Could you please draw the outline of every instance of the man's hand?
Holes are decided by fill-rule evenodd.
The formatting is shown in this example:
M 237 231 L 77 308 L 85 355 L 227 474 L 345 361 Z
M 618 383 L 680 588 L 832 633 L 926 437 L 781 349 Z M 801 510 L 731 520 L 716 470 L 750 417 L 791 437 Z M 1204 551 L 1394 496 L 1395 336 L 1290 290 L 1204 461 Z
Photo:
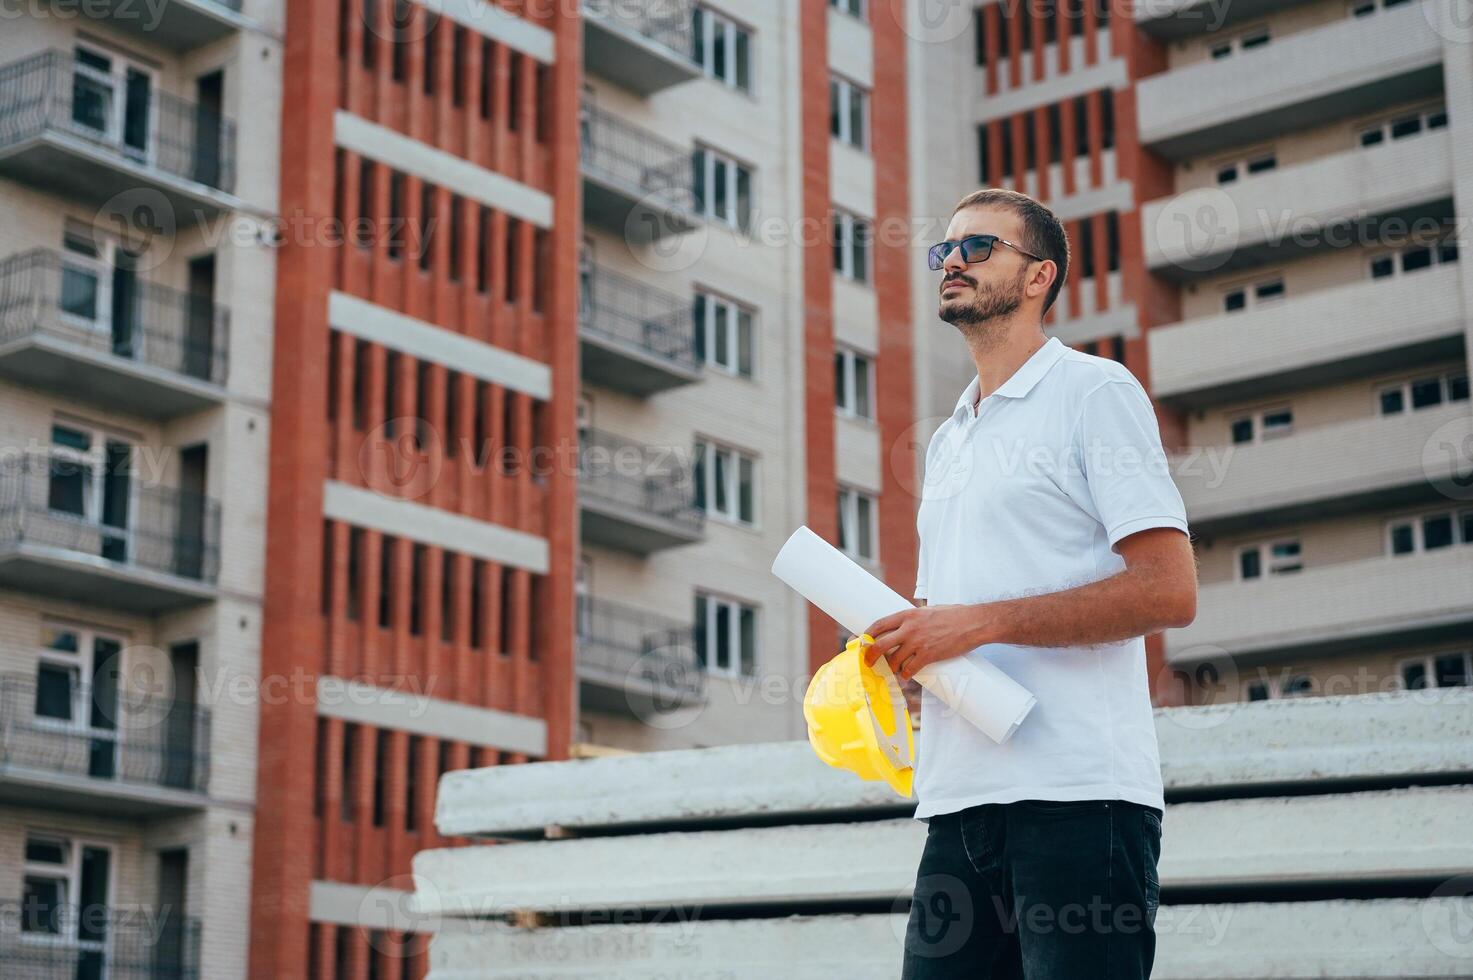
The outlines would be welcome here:
M 983 607 L 963 605 L 941 605 L 908 609 L 886 616 L 869 626 L 866 631 L 876 642 L 865 651 L 866 662 L 872 666 L 882 654 L 901 682 L 910 681 L 918 671 L 932 663 L 961 655 L 989 640 L 984 637 L 987 617 L 978 615 Z

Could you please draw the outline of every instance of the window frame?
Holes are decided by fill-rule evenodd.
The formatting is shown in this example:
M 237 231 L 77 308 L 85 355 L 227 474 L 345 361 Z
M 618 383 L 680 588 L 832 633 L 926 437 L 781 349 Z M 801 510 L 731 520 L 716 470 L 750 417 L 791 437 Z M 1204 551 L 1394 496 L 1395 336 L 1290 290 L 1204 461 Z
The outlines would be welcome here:
M 693 330 L 696 335 L 699 362 L 705 367 L 723 374 L 747 380 L 753 379 L 757 372 L 757 350 L 758 314 L 755 308 L 709 288 L 697 285 L 693 290 L 693 308 L 697 305 L 704 311 L 704 318 L 693 310 Z M 727 356 L 730 360 L 730 364 L 724 364 L 714 358 L 712 353 L 716 350 L 717 312 L 718 307 L 727 309 Z M 746 356 L 748 371 L 740 370 L 743 351 L 742 317 L 746 316 Z
M 1459 687 L 1467 687 L 1473 684 L 1473 650 L 1445 650 L 1401 658 L 1396 662 L 1396 677 L 1400 690 L 1449 690 Z M 1425 684 L 1421 687 L 1411 687 L 1406 684 L 1405 671 L 1408 666 L 1417 665 L 1423 667 L 1424 679 L 1434 682 L 1437 676 L 1436 662 L 1440 659 L 1455 656 L 1463 658 L 1464 676 L 1469 681 L 1461 685 L 1442 685 L 1434 683 Z
M 1386 558 L 1400 558 L 1450 550 L 1462 546 L 1473 544 L 1473 537 L 1464 532 L 1465 521 L 1473 519 L 1473 507 L 1451 507 L 1448 508 L 1400 514 L 1386 519 L 1383 525 L 1383 534 Z M 1450 520 L 1452 528 L 1452 541 L 1446 548 L 1427 549 L 1425 538 L 1425 526 L 1427 519 L 1446 517 Z M 1398 528 L 1410 527 L 1412 535 L 1412 547 L 1410 551 L 1400 552 L 1395 551 L 1395 535 Z
M 697 213 L 708 221 L 726 225 L 734 230 L 745 234 L 750 232 L 752 215 L 756 212 L 757 185 L 756 168 L 723 151 L 706 144 L 697 144 L 692 151 L 693 169 L 698 166 L 700 170 L 700 179 L 697 185 L 700 191 L 696 198 Z M 727 215 L 716 211 L 716 196 L 712 191 L 716 184 L 717 164 L 724 164 L 727 172 L 726 203 Z M 740 199 L 740 173 L 746 173 L 748 190 L 746 215 L 741 214 Z
M 115 903 L 118 873 L 117 849 L 114 844 L 85 835 L 72 835 L 51 830 L 26 827 L 22 836 L 21 895 L 25 894 L 27 880 L 33 877 L 65 882 L 61 907 L 80 911 L 81 880 L 83 852 L 90 848 L 107 853 L 107 887 L 102 907 L 112 909 Z M 81 917 L 74 912 L 66 917 L 63 930 L 55 933 L 26 930 L 24 915 L 19 932 L 20 940 L 26 944 L 64 947 L 81 951 L 107 954 L 109 941 L 82 940 L 78 933 Z M 33 861 L 24 855 L 32 840 L 62 845 L 67 851 L 67 861 L 61 865 Z
M 834 230 L 834 274 L 849 282 L 864 286 L 873 285 L 873 220 L 839 208 L 834 208 L 832 212 L 832 223 Z M 864 229 L 863 263 L 856 262 L 856 255 L 861 251 L 857 235 L 860 229 Z
M 700 468 L 701 499 L 697 500 L 697 505 L 707 517 L 736 527 L 756 529 L 761 527 L 760 460 L 756 454 L 708 437 L 697 437 L 693 465 Z M 751 516 L 749 521 L 741 518 L 741 474 L 743 461 L 748 465 L 750 484 Z M 716 507 L 717 457 L 725 457 L 723 467 L 727 477 L 723 490 L 728 505 L 724 510 Z
M 1302 539 L 1298 536 L 1274 538 L 1237 546 L 1234 552 L 1234 580 L 1241 583 L 1259 581 L 1274 577 L 1301 573 L 1304 569 Z M 1259 575 L 1246 577 L 1242 574 L 1242 556 L 1250 551 L 1258 554 Z M 1276 547 L 1293 544 L 1298 550 L 1293 559 L 1279 560 L 1273 553 Z M 1295 564 L 1295 568 L 1284 568 L 1289 564 Z
M 691 60 L 701 71 L 704 76 L 728 89 L 751 96 L 756 94 L 755 57 L 755 30 L 725 13 L 699 3 L 691 7 L 692 29 L 692 45 Z M 744 36 L 747 85 L 738 83 L 737 57 L 738 36 Z M 722 31 L 726 62 L 722 75 L 718 74 L 715 63 L 715 36 L 718 29 Z M 696 38 L 697 30 L 702 36 Z
M 845 554 L 859 563 L 873 566 L 879 564 L 878 496 L 860 488 L 841 484 L 837 489 L 838 529 L 839 548 Z M 868 520 L 863 522 L 868 528 L 861 528 L 860 516 L 861 503 L 867 503 Z M 870 547 L 867 555 L 859 545 L 867 534 Z M 856 533 L 850 536 L 851 540 L 845 544 L 845 527 L 853 527 Z
M 1464 387 L 1468 386 L 1468 373 L 1456 367 L 1445 369 L 1438 374 L 1407 377 L 1395 382 L 1377 385 L 1374 392 L 1375 401 L 1374 408 L 1377 417 L 1387 417 L 1439 408 L 1468 400 L 1453 397 L 1454 381 L 1459 378 L 1463 379 Z M 1412 389 L 1415 384 L 1433 380 L 1439 383 L 1440 398 L 1437 404 L 1419 407 L 1413 404 Z M 1387 412 L 1384 408 L 1384 396 L 1393 392 L 1400 393 L 1401 406 L 1397 411 Z
M 843 363 L 839 371 L 842 376 L 843 386 L 836 384 L 835 397 L 835 412 L 842 417 L 865 422 L 875 421 L 876 396 L 875 357 L 867 352 L 843 345 L 835 345 L 834 359 Z M 868 413 L 860 413 L 858 406 L 858 397 L 861 393 L 857 378 L 859 372 L 858 367 L 860 360 L 866 364 L 866 376 L 863 394 Z
M 702 620 L 695 625 L 699 642 L 695 651 L 700 668 L 709 676 L 737 679 L 757 676 L 762 657 L 760 629 L 760 607 L 753 603 L 727 595 L 697 589 L 694 600 L 702 605 Z M 716 627 L 718 619 L 718 606 L 728 609 L 728 664 L 722 665 L 717 662 Z M 749 613 L 752 626 L 750 672 L 742 670 L 742 629 L 743 612 Z
M 861 153 L 868 153 L 871 148 L 871 135 L 872 123 L 870 90 L 864 86 L 841 74 L 830 73 L 830 138 Z M 852 132 L 856 110 L 854 102 L 857 98 L 860 131 L 857 135 Z M 836 123 L 839 131 L 834 129 Z

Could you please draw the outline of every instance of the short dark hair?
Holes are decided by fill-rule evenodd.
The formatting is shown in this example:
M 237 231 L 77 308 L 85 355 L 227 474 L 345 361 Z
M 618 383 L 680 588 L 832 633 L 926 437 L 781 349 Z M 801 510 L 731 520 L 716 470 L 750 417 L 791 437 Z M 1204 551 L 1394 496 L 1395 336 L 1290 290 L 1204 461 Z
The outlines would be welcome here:
M 953 215 L 965 209 L 975 207 L 995 207 L 1010 210 L 1021 219 L 1023 227 L 1020 245 L 1029 251 L 1054 261 L 1058 268 L 1058 274 L 1047 295 L 1042 313 L 1047 314 L 1065 283 L 1070 263 L 1070 248 L 1067 236 L 1057 216 L 1048 208 L 1026 194 L 1005 188 L 992 187 L 974 191 L 959 202 L 954 210 Z

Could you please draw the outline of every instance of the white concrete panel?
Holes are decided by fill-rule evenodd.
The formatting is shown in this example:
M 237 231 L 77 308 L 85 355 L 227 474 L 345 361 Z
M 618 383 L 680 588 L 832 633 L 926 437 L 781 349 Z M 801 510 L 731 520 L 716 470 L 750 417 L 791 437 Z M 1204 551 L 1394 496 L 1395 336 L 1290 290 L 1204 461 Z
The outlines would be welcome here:
M 465 336 L 345 293 L 333 291 L 329 300 L 329 320 L 334 329 L 401 352 L 421 360 L 428 360 L 481 379 L 526 393 L 542 401 L 551 397 L 551 370 L 546 364 Z
M 334 133 L 336 145 L 440 186 L 454 189 L 456 193 L 544 228 L 551 228 L 553 210 L 552 199 L 548 194 L 345 111 L 340 109 L 334 115 Z
M 893 980 L 900 972 L 906 917 L 900 913 L 700 922 L 682 919 L 652 924 L 523 929 L 489 922 L 445 921 L 430 947 L 430 980 L 497 980 L 503 978 L 642 980 L 659 976 L 678 976 L 685 980 L 771 980 Z M 1382 978 L 1467 976 L 1472 961 L 1466 935 L 1456 929 L 1459 898 L 1162 906 L 1155 924 L 1158 942 L 1153 978 L 1157 980 L 1258 980 L 1262 978 Z
M 364 929 L 378 929 L 420 932 L 434 932 L 435 923 L 431 920 L 417 916 L 410 911 L 412 892 L 383 886 L 367 886 L 319 880 L 310 884 L 308 915 L 311 922 L 360 927 Z
M 822 765 L 806 741 L 693 750 L 449 772 L 441 781 L 437 801 L 437 827 L 447 836 L 539 831 L 545 826 L 590 827 L 803 815 L 838 811 L 903 814 L 911 805 L 883 786 Z M 1253 787 L 1393 779 L 1473 771 L 1473 690 L 1436 691 L 1256 702 L 1158 710 L 1155 717 L 1166 793 L 1209 788 L 1238 791 Z
M 524 568 L 543 575 L 548 571 L 548 547 L 546 539 L 485 521 L 470 518 L 408 500 L 385 496 L 370 490 L 334 481 L 327 481 L 324 488 L 324 513 L 326 517 L 494 562 Z
M 555 42 L 552 32 L 533 23 L 525 17 L 517 15 L 484 0 L 424 0 L 422 5 L 469 29 L 527 55 L 543 63 L 553 63 L 555 56 Z
M 547 726 L 543 719 L 467 704 L 430 697 L 415 691 L 393 690 L 335 677 L 320 677 L 317 682 L 317 709 L 320 716 L 337 718 L 350 722 L 538 756 L 546 754 Z

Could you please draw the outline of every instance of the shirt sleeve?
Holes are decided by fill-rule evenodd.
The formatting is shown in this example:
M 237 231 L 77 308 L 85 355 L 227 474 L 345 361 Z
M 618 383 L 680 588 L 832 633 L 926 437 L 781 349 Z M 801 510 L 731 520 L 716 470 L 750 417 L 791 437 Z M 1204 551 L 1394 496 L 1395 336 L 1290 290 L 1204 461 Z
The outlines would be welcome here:
M 928 600 L 928 588 L 926 582 L 926 571 L 924 541 L 918 534 L 917 567 L 917 579 L 913 594 L 913 598 L 917 600 Z
M 1157 418 L 1147 395 L 1134 379 L 1113 379 L 1102 384 L 1085 396 L 1077 430 L 1083 470 L 1089 493 L 1112 548 L 1129 535 L 1152 528 L 1172 528 L 1189 533 L 1183 501 L 1170 473 L 1169 461 L 1162 446 Z

